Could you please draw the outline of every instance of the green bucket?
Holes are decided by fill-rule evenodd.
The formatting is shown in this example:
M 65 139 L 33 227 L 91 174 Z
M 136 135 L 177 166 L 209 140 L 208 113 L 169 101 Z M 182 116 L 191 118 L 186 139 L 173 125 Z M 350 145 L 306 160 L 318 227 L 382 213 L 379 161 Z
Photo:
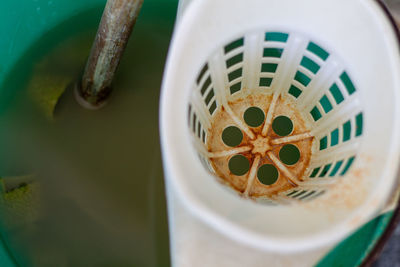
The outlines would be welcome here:
M 133 138 L 145 138 L 134 145 L 140 147 L 141 143 L 150 144 L 149 149 L 138 158 L 134 156 L 132 164 L 138 177 L 142 177 L 144 181 L 141 185 L 145 187 L 137 190 L 132 189 L 132 194 L 129 198 L 132 203 L 132 211 L 137 218 L 129 219 L 138 224 L 131 227 L 140 229 L 124 234 L 120 229 L 120 225 L 114 229 L 120 235 L 120 239 L 110 241 L 101 235 L 101 226 L 87 227 L 96 229 L 97 236 L 82 237 L 75 245 L 74 240 L 64 241 L 55 233 L 40 226 L 47 236 L 49 244 L 41 248 L 34 242 L 29 246 L 29 237 L 25 234 L 39 225 L 34 214 L 36 188 L 28 185 L 6 193 L 1 193 L 1 201 L 12 202 L 11 207 L 17 209 L 17 225 L 0 229 L 1 238 L 0 247 L 0 266 L 88 266 L 92 265 L 113 266 L 168 266 L 170 261 L 169 255 L 168 230 L 162 168 L 158 140 L 158 107 L 159 91 L 164 65 L 177 11 L 177 1 L 158 1 L 146 0 L 143 6 L 117 75 L 117 80 L 130 82 L 132 71 L 138 74 L 135 80 L 135 100 L 133 110 L 140 110 L 144 120 L 140 128 L 135 131 Z M 39 63 L 50 54 L 56 51 L 55 55 L 61 51 L 66 63 L 60 71 L 56 67 L 51 71 L 49 80 L 40 81 L 46 86 L 73 82 L 83 67 L 104 8 L 105 0 L 72 1 L 66 0 L 25 0 L 21 1 L 1 1 L 0 12 L 2 20 L 0 24 L 1 41 L 0 88 L 0 117 L 4 118 L 20 95 L 31 84 L 33 72 L 37 72 Z M 12 182 L 13 177 L 23 174 L 12 168 L 13 162 L 3 155 L 10 153 L 10 148 L 3 147 L 2 163 L 0 169 L 0 185 L 5 181 Z M 122 246 L 126 244 L 126 251 L 112 251 L 114 245 Z M 56 211 L 55 217 L 63 216 L 69 212 Z M 71 50 L 62 44 L 70 44 L 79 49 Z M 18 243 L 22 234 L 25 245 Z M 57 62 L 57 55 L 49 61 Z M 2 119 L 1 126 L 6 127 L 6 123 Z M 0 215 L 2 226 L 5 217 Z M 78 227 L 71 219 L 71 226 Z M 132 120 L 136 120 L 135 115 L 131 115 Z M 73 230 L 63 227 L 67 232 Z M 131 186 L 135 182 L 128 181 Z M 55 243 L 52 247 L 51 238 Z M 32 233 L 39 233 L 35 229 Z M 99 242 L 103 248 L 99 249 Z

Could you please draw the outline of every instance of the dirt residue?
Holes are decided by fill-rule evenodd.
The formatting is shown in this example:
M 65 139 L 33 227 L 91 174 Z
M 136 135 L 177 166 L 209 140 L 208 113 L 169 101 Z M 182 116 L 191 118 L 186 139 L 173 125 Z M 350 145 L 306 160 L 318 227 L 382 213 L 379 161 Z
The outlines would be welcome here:
M 207 144 L 208 151 L 213 153 L 223 151 L 227 151 L 246 146 L 252 146 L 256 138 L 262 139 L 265 138 L 265 142 L 269 144 L 267 149 L 268 153 L 251 153 L 253 149 L 245 152 L 239 153 L 248 159 L 250 164 L 249 170 L 246 174 L 239 176 L 232 173 L 229 168 L 229 161 L 231 157 L 237 154 L 227 156 L 210 158 L 210 160 L 216 173 L 221 179 L 223 183 L 228 185 L 241 194 L 247 190 L 250 198 L 266 198 L 276 199 L 278 194 L 294 188 L 303 181 L 303 176 L 310 162 L 314 137 L 302 138 L 298 140 L 284 141 L 282 136 L 277 135 L 269 124 L 265 137 L 262 133 L 267 115 L 271 105 L 273 95 L 259 94 L 257 95 L 251 95 L 245 98 L 236 98 L 236 100 L 228 103 L 236 117 L 242 121 L 245 126 L 249 128 L 254 135 L 253 138 L 246 134 L 242 126 L 238 125 L 235 120 L 223 107 L 217 111 L 213 118 L 211 129 L 208 133 Z M 310 132 L 310 130 L 301 114 L 290 101 L 283 98 L 279 98 L 273 110 L 273 119 L 279 116 L 286 116 L 293 122 L 293 131 L 285 137 L 290 137 Z M 279 173 L 278 178 L 275 183 L 268 185 L 263 184 L 257 177 L 257 172 L 252 183 L 250 177 L 250 170 L 256 156 L 262 157 L 256 169 L 265 164 L 270 164 L 275 166 Z M 294 165 L 280 164 L 276 164 L 276 159 L 280 160 L 279 152 L 283 146 L 289 144 L 293 144 L 300 150 L 300 158 Z M 234 126 L 242 130 L 243 136 L 242 142 L 236 147 L 230 147 L 224 144 L 222 137 L 223 130 L 229 126 Z M 265 116 L 264 121 L 259 127 L 251 127 L 246 124 L 244 120 L 244 113 L 250 107 L 257 107 L 263 110 Z M 283 139 L 282 143 L 278 144 L 272 144 L 271 140 Z M 289 182 L 289 178 L 294 177 L 295 184 Z M 284 173 L 290 173 L 292 177 L 287 177 Z M 271 154 L 275 157 L 275 161 L 271 158 Z M 281 170 L 286 167 L 286 171 Z

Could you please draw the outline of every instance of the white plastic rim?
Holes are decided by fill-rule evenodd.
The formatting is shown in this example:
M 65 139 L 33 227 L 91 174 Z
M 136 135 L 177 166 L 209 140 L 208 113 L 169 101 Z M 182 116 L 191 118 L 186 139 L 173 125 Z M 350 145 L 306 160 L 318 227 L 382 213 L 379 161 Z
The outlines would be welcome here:
M 160 133 L 166 181 L 180 199 L 195 216 L 218 231 L 237 241 L 260 249 L 285 253 L 299 252 L 337 242 L 378 213 L 389 197 L 395 186 L 399 160 L 400 138 L 399 124 L 400 82 L 399 45 L 392 25 L 380 6 L 374 0 L 306 0 L 302 1 L 282 0 L 255 0 L 243 1 L 239 0 L 201 1 L 194 0 L 186 9 L 175 30 L 168 57 L 161 95 L 160 120 Z M 357 181 L 353 187 L 349 185 L 344 198 L 343 186 L 310 203 L 275 207 L 263 206 L 241 198 L 229 192 L 202 166 L 192 144 L 187 123 L 187 110 L 192 83 L 206 60 L 217 48 L 254 29 L 278 29 L 305 33 L 316 38 L 322 46 L 338 54 L 343 58 L 358 88 L 364 109 L 364 136 L 358 159 L 344 180 Z

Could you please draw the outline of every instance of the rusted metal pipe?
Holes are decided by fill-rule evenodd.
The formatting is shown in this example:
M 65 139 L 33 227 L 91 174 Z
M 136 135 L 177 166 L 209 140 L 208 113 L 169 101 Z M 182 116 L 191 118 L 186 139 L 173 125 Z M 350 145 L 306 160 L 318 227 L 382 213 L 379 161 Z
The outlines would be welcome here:
M 76 90 L 78 102 L 88 109 L 97 109 L 103 105 L 111 92 L 111 85 L 114 75 L 126 46 L 137 17 L 144 0 L 108 0 L 104 10 L 94 43 L 91 50 L 81 81 L 78 82 Z

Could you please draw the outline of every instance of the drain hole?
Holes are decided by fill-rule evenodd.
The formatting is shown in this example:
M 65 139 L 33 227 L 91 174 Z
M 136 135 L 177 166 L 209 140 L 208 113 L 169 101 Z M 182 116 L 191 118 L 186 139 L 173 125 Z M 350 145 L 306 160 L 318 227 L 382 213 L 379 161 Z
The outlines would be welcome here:
M 270 164 L 263 164 L 259 169 L 257 173 L 258 180 L 263 184 L 266 185 L 271 185 L 275 183 L 278 179 L 279 173 L 275 166 Z
M 257 127 L 261 125 L 264 121 L 265 117 L 264 113 L 260 108 L 256 107 L 251 107 L 247 109 L 244 114 L 244 119 L 247 124 L 251 127 Z
M 275 133 L 280 136 L 286 136 L 292 133 L 293 129 L 293 124 L 289 117 L 283 116 L 279 116 L 275 118 L 272 124 L 272 128 Z
M 241 176 L 245 174 L 249 171 L 250 165 L 249 161 L 245 156 L 241 155 L 234 155 L 229 161 L 229 169 L 234 175 Z
M 279 153 L 279 157 L 282 162 L 287 165 L 293 165 L 297 163 L 299 161 L 300 157 L 300 152 L 298 148 L 294 145 L 290 144 L 287 144 L 282 147 Z
M 243 137 L 243 135 L 240 129 L 234 126 L 229 126 L 223 130 L 222 137 L 222 139 L 225 145 L 232 147 L 238 146 L 242 141 Z

